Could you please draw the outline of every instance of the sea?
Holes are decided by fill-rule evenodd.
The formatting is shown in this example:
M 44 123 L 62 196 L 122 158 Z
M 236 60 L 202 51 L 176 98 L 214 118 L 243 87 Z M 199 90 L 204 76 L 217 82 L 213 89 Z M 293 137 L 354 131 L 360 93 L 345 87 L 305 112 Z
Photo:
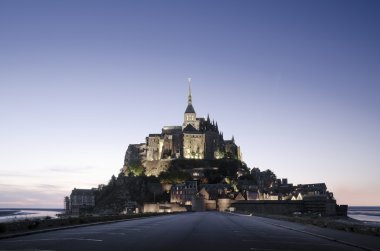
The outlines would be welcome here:
M 57 218 L 58 214 L 62 214 L 63 213 L 63 209 L 40 209 L 20 208 L 0 208 L 0 223 L 7 222 L 16 221 L 35 218 L 44 218 L 48 217 L 53 218 Z
M 348 217 L 368 223 L 373 223 L 380 224 L 380 207 L 376 206 L 349 206 L 348 209 Z

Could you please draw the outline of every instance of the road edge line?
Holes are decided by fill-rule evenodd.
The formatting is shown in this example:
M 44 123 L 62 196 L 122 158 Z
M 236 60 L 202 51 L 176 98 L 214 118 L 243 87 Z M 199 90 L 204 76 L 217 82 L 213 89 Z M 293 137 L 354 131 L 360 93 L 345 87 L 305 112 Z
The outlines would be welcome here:
M 17 233 L 0 236 L 0 240 L 13 238 L 25 236 L 42 233 L 57 231 L 61 230 L 72 229 L 81 227 L 85 227 L 97 225 L 109 224 L 121 222 L 126 221 L 137 220 L 142 219 L 146 219 L 158 216 L 167 216 L 172 214 L 165 214 L 163 215 L 157 215 L 153 216 L 139 217 L 127 219 L 115 220 L 98 222 L 83 224 L 74 225 L 70 226 L 59 227 L 47 229 L 43 229 L 34 231 Z
M 260 218 L 260 220 L 268 224 L 286 229 L 310 235 L 321 238 L 326 239 L 330 241 L 336 242 L 349 246 L 353 247 L 358 248 L 369 251 L 377 251 L 377 249 L 373 249 L 368 247 L 362 246 L 348 242 L 334 238 L 329 237 L 324 235 L 317 234 L 302 230 L 300 230 L 293 228 L 289 227 L 274 223 L 269 222 L 265 220 L 265 218 L 258 216 L 253 216 Z M 235 213 L 230 212 L 230 214 L 233 214 L 239 216 L 250 216 L 248 215 L 243 215 Z

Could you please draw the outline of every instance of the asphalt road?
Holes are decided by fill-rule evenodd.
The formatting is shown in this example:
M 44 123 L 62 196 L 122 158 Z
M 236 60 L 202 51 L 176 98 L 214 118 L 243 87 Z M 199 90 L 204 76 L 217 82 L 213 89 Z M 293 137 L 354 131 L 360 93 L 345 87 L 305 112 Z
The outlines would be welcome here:
M 241 250 L 261 250 L 265 251 L 276 250 L 332 250 L 337 251 L 342 250 L 364 250 L 307 233 L 308 227 L 282 221 L 270 220 L 264 218 L 234 215 L 225 213 L 209 212 L 198 212 L 154 217 L 129 221 L 69 229 L 0 240 L 0 250 L 67 250 L 71 251 L 80 250 L 124 250 L 128 251 L 143 250 L 162 250 L 166 251 L 173 250 L 189 251 L 204 250 L 226 250 L 230 251 Z M 339 238 L 347 238 L 353 243 L 363 243 L 374 242 L 375 245 L 380 242 L 380 238 L 350 233 L 354 238 L 348 236 Z M 334 230 L 327 230 L 330 236 L 334 234 Z M 296 230 L 297 226 L 303 229 Z M 319 234 L 325 233 L 321 230 Z M 312 234 L 313 227 L 310 228 Z

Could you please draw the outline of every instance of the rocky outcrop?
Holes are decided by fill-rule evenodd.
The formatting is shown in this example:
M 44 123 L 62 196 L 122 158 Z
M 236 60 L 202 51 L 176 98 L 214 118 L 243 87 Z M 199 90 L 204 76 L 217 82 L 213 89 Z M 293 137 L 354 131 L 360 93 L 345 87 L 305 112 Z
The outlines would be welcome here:
M 169 168 L 171 164 L 171 160 L 156 160 L 152 161 L 145 161 L 144 160 L 143 165 L 145 168 L 145 175 L 150 176 L 156 176 L 156 177 L 162 172 L 168 171 Z

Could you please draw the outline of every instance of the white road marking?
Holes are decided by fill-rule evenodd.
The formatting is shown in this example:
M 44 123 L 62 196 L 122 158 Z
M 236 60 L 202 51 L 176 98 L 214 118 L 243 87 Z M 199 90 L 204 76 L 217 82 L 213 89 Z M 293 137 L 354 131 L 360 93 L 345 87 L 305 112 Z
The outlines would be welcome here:
M 112 235 L 126 235 L 126 233 L 114 233 L 110 232 L 112 233 L 107 233 L 105 234 Z
M 266 251 L 275 251 L 279 249 L 274 249 L 260 248 L 250 248 L 250 250 Z M 280 250 L 287 251 L 283 249 L 282 249 Z
M 55 251 L 57 250 L 52 250 L 38 249 L 18 249 L 15 251 Z M 0 250 L 1 251 L 13 251 L 15 250 L 1 249 Z

